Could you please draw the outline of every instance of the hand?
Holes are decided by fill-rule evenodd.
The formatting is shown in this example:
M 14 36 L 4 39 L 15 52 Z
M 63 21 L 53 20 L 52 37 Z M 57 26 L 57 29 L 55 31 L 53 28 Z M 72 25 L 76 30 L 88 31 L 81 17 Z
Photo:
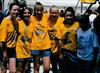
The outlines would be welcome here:
M 63 55 L 61 54 L 60 53 L 59 58 L 62 62 L 63 60 Z
M 56 35 L 56 30 L 54 29 L 52 29 L 48 31 L 49 33 L 50 39 L 53 40 L 56 38 L 55 33 Z
M 22 42 L 26 43 L 25 42 L 25 37 L 23 35 L 21 38 Z

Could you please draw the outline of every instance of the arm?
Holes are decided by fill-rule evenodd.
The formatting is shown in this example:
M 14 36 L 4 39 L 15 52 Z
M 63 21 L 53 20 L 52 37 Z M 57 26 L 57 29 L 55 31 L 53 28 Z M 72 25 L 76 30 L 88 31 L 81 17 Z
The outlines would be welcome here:
M 94 53 L 94 58 L 93 59 L 94 63 L 96 63 L 98 52 L 99 48 L 97 47 L 95 47 L 94 50 L 93 55 Z
M 99 49 L 99 43 L 98 38 L 95 32 L 93 32 L 92 39 L 93 45 L 92 43 L 94 51 L 93 50 L 94 59 L 93 57 L 94 64 L 96 62 Z

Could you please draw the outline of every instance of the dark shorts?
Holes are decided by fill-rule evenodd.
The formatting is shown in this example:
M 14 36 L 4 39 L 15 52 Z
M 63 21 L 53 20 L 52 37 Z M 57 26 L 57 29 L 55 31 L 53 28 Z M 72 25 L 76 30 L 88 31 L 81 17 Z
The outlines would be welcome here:
M 17 62 L 24 62 L 22 61 L 32 62 L 33 60 L 33 58 L 17 58 Z
M 35 55 L 43 57 L 50 57 L 51 56 L 51 52 L 50 49 L 46 49 L 48 50 L 33 50 L 31 51 L 33 56 L 34 55 Z
M 3 52 L 0 47 L 0 61 L 3 61 Z
M 10 58 L 16 58 L 16 53 L 15 48 L 8 48 L 6 49 L 7 53 L 7 56 Z

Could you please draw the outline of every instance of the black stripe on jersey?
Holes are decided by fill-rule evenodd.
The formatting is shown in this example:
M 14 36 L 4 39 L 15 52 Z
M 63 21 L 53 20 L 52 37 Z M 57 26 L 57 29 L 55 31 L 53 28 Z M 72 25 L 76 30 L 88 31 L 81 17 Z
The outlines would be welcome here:
M 9 32 L 7 38 L 8 36 L 7 41 L 7 43 L 10 39 L 11 41 L 12 36 L 10 36 L 15 34 L 13 32 Z
M 11 38 L 7 41 L 7 45 L 10 45 L 11 43 L 16 41 L 17 36 L 16 32 L 13 32 L 13 35 L 11 35 Z
M 14 34 L 14 32 L 9 32 L 7 38 L 8 36 L 7 41 L 8 43 L 12 38 Z

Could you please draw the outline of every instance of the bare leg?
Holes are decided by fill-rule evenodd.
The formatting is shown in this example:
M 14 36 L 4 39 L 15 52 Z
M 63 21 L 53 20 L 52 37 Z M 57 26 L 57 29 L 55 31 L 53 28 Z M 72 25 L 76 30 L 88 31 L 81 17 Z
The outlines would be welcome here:
M 39 56 L 35 56 L 34 59 L 34 73 L 39 73 L 39 71 L 40 63 L 39 65 L 40 57 Z
M 9 69 L 10 73 L 16 73 L 16 58 L 9 58 Z
M 43 57 L 43 65 L 44 73 L 49 73 L 50 67 L 50 57 Z
M 2 61 L 0 61 L 0 73 L 1 73 L 2 63 Z

